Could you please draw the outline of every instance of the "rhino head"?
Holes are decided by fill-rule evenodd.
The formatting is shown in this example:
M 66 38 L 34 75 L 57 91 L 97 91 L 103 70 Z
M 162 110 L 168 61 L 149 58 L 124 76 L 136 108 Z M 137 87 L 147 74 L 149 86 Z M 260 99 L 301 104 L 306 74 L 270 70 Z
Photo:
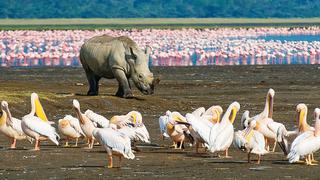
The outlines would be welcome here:
M 159 83 L 160 79 L 158 78 L 155 79 L 152 72 L 151 73 L 148 65 L 149 57 L 151 50 L 151 48 L 147 46 L 145 50 L 146 51 L 143 51 L 135 47 L 130 47 L 129 50 L 131 52 L 126 52 L 126 59 L 130 66 L 130 74 L 131 78 L 135 85 L 143 94 L 148 95 L 153 94 L 154 92 L 154 87 Z

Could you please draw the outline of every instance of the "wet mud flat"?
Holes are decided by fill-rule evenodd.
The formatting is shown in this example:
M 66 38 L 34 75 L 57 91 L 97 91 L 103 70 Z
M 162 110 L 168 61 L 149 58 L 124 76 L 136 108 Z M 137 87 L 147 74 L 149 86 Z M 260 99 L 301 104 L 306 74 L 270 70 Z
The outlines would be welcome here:
M 8 150 L 9 140 L 0 134 L 0 179 L 100 179 L 105 178 L 116 179 L 120 178 L 131 179 L 167 178 L 206 179 L 212 178 L 233 179 L 255 178 L 264 179 L 318 179 L 320 175 L 319 167 L 309 167 L 298 164 L 290 165 L 278 147 L 275 153 L 271 153 L 264 156 L 261 165 L 246 162 L 246 154 L 231 146 L 230 153 L 233 158 L 224 159 L 208 153 L 195 154 L 195 150 L 191 146 L 183 150 L 176 150 L 169 148 L 171 144 L 170 140 L 161 141 L 159 137 L 158 117 L 167 110 L 178 111 L 184 114 L 202 106 L 207 108 L 213 105 L 221 105 L 225 111 L 230 102 L 237 100 L 242 106 L 236 118 L 234 125 L 236 129 L 240 129 L 240 119 L 244 110 L 250 110 L 251 116 L 263 110 L 266 94 L 269 88 L 275 89 L 274 119 L 285 124 L 288 130 L 293 129 L 297 123 L 295 119 L 295 107 L 298 103 L 305 102 L 309 107 L 308 122 L 313 125 L 312 116 L 315 107 L 320 107 L 320 65 L 284 65 L 280 66 L 236 66 L 214 67 L 152 67 L 153 74 L 161 76 L 161 81 L 153 96 L 144 96 L 134 88 L 135 99 L 123 99 L 113 96 L 117 89 L 117 81 L 102 79 L 100 87 L 100 95 L 92 97 L 85 96 L 88 87 L 85 75 L 82 68 L 8 68 L 0 69 L 0 100 L 7 100 L 14 117 L 20 118 L 30 112 L 30 92 L 37 92 L 49 119 L 56 122 L 66 114 L 76 115 L 72 109 L 72 99 L 76 98 L 80 101 L 82 110 L 91 109 L 109 118 L 114 115 L 123 114 L 135 109 L 142 113 L 144 122 L 151 136 L 152 144 L 138 144 L 140 152 L 135 153 L 136 157 L 134 160 L 124 160 L 121 168 L 107 169 L 106 152 L 99 146 L 95 146 L 92 150 L 82 149 L 86 146 L 83 139 L 78 148 L 63 148 L 64 140 L 61 140 L 61 144 L 58 148 L 49 142 L 42 142 L 42 150 L 38 152 L 32 151 L 33 145 L 25 141 L 17 141 L 17 150 Z M 315 155 L 316 159 L 320 158 L 319 151 Z

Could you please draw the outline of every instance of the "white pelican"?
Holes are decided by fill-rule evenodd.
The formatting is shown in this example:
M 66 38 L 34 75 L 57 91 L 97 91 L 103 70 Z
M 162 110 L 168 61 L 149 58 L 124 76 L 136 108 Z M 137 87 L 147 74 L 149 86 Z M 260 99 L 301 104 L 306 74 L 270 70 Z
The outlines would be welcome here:
M 249 122 L 251 123 L 243 130 L 240 130 L 234 133 L 234 145 L 241 150 L 246 151 L 248 154 L 248 163 L 250 163 L 250 155 L 251 153 L 259 155 L 258 156 L 257 164 L 260 164 L 261 156 L 269 152 L 265 150 L 265 140 L 263 135 L 259 132 L 255 130 L 254 129 L 256 125 L 256 121 L 254 120 Z
M 226 150 L 226 157 L 228 157 L 228 149 L 229 147 L 232 143 L 234 130 L 233 129 L 233 123 L 235 119 L 236 115 L 240 108 L 240 104 L 237 102 L 232 102 L 234 103 L 230 104 L 221 121 L 220 122 L 213 125 L 212 123 L 208 123 L 204 121 L 200 121 L 191 114 L 188 113 L 186 116 L 187 121 L 191 126 L 194 131 L 199 134 L 199 135 L 205 143 L 205 144 L 211 152 L 222 151 Z
M 88 148 L 91 149 L 93 148 L 94 140 L 94 135 L 93 137 L 92 132 L 95 128 L 92 121 L 84 114 L 82 114 L 80 108 L 80 104 L 78 100 L 74 99 L 73 102 L 73 107 L 75 110 L 77 117 L 78 118 L 80 122 L 80 126 L 83 132 L 87 138 L 89 142 Z
M 54 143 L 57 145 L 59 145 L 58 141 L 60 137 L 59 136 L 56 132 L 54 127 L 51 126 L 45 114 L 41 104 L 38 96 L 36 93 L 32 93 L 31 96 L 31 112 L 23 117 L 22 116 L 22 121 L 21 126 L 24 133 L 29 136 L 35 139 L 36 141 L 34 150 L 40 150 L 40 140 L 44 140 L 49 139 Z M 36 114 L 37 116 L 34 115 Z
M 209 144 L 209 150 L 212 152 L 221 151 L 225 151 L 225 157 L 229 157 L 228 154 L 228 149 L 232 143 L 234 134 L 234 130 L 233 123 L 235 119 L 237 113 L 240 109 L 240 104 L 237 102 L 232 102 L 234 103 L 230 104 L 223 117 L 220 123 L 215 124 L 214 126 L 217 126 L 217 132 L 213 133 L 216 134 L 216 135 L 213 142 Z
M 307 131 L 299 135 L 293 142 L 291 146 L 290 152 L 287 157 L 288 158 L 290 163 L 298 162 L 300 158 L 300 156 L 304 156 L 305 157 L 305 161 L 307 165 L 317 165 L 312 163 L 311 154 L 315 152 L 319 149 L 320 149 L 320 121 L 319 117 L 320 113 L 320 109 L 316 108 L 314 112 L 315 124 L 314 128 L 316 129 L 313 131 Z
M 10 148 L 14 149 L 15 147 L 16 149 L 16 140 L 22 140 L 27 138 L 31 139 L 30 138 L 26 136 L 22 129 L 21 124 L 21 120 L 15 118 L 11 116 L 11 113 L 9 109 L 8 104 L 6 101 L 2 101 L 1 103 L 0 122 L 0 132 L 12 140 Z
M 127 134 L 133 141 L 139 141 L 147 143 L 150 143 L 150 137 L 149 133 L 146 128 L 144 124 L 143 125 L 142 117 L 141 113 L 137 111 L 131 111 L 125 115 L 113 116 L 110 120 L 110 124 L 112 124 L 116 125 L 120 132 Z
M 222 113 L 223 113 L 223 108 L 222 110 L 221 106 L 212 106 L 206 111 L 201 115 L 203 116 L 194 116 L 193 118 L 197 119 L 209 127 L 211 127 L 215 124 L 220 122 L 220 118 Z M 204 141 L 199 134 L 191 127 L 190 126 L 189 129 L 191 134 L 194 139 L 196 148 L 196 153 L 198 153 L 198 150 L 201 145 L 205 143 L 205 139 Z M 191 114 L 194 115 L 194 113 Z
M 59 131 L 65 136 L 66 136 L 66 142 L 65 146 L 69 146 L 68 142 L 70 138 L 71 139 L 76 139 L 75 145 L 76 147 L 78 143 L 78 139 L 82 136 L 85 137 L 85 135 L 82 130 L 80 126 L 79 120 L 78 119 L 73 117 L 70 115 L 66 115 L 64 118 L 59 120 L 58 127 Z
M 177 123 L 185 123 L 187 122 L 185 117 L 183 116 L 178 112 L 173 112 L 169 113 L 169 119 L 166 128 L 167 128 L 167 132 L 174 144 L 174 148 L 176 149 L 180 149 L 183 148 L 183 144 L 186 139 L 188 139 L 192 144 L 193 142 L 193 138 L 191 135 L 189 130 L 186 125 Z
M 245 111 L 241 119 L 241 126 L 244 128 L 248 127 L 248 123 L 252 122 L 250 121 L 255 121 L 255 130 L 256 130 L 263 134 L 267 143 L 267 139 L 272 139 L 275 143 L 272 151 L 274 152 L 275 150 L 276 144 L 277 142 L 285 155 L 287 155 L 289 151 L 288 141 L 287 139 L 292 133 L 291 131 L 287 131 L 287 130 L 283 124 L 274 121 L 270 118 L 266 118 L 263 122 L 268 122 L 266 124 L 258 122 L 254 120 L 250 120 L 251 119 L 249 116 L 249 111 Z M 268 149 L 267 146 L 266 149 Z
M 296 116 L 298 124 L 298 129 L 294 130 L 296 131 L 291 131 L 291 134 L 294 134 L 299 135 L 305 132 L 310 131 L 314 131 L 314 127 L 311 127 L 307 122 L 307 117 L 308 109 L 306 105 L 307 104 L 301 103 L 297 105 L 296 110 L 297 113 Z M 314 158 L 313 152 L 311 155 L 312 161 L 316 162 Z
M 273 105 L 275 92 L 273 89 L 269 89 L 269 90 L 266 97 L 265 107 L 263 111 L 259 114 L 243 121 L 243 124 L 247 124 L 251 121 L 254 120 L 256 121 L 256 125 L 255 129 L 264 135 L 266 142 L 266 149 L 269 150 L 269 141 L 273 141 L 274 143 L 272 150 L 272 152 L 275 152 L 275 150 L 277 142 L 278 142 L 285 155 L 287 155 L 288 151 L 287 137 L 291 134 L 286 130 L 285 126 L 281 123 L 276 122 L 272 119 L 273 111 Z
M 113 155 L 118 156 L 119 160 L 119 167 L 121 167 L 121 163 L 122 157 L 124 157 L 128 159 L 134 159 L 135 157 L 131 149 L 131 142 L 129 137 L 122 133 L 116 130 L 116 126 L 112 124 L 110 128 L 105 128 L 101 129 L 97 128 L 93 130 L 93 135 L 105 149 L 107 151 L 108 157 L 108 168 L 113 168 Z
M 96 123 L 99 128 L 105 128 L 109 127 L 109 120 L 101 115 L 100 115 L 96 113 L 91 110 L 87 110 L 86 112 L 85 110 L 85 115 L 92 121 Z

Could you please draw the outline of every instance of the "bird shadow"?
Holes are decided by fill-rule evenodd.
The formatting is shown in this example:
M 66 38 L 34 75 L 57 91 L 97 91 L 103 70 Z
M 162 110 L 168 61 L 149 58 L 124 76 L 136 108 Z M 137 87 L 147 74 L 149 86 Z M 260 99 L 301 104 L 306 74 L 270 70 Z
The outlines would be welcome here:
M 231 160 L 227 161 L 225 160 L 215 159 L 218 161 L 211 161 L 207 163 L 216 164 L 250 164 L 246 161 L 242 161 L 238 160 L 240 161 L 235 160 Z
M 134 97 L 124 98 L 114 95 L 110 95 L 113 97 L 122 98 L 123 99 L 132 100 L 145 101 L 146 99 L 140 97 L 132 96 Z
M 146 153 L 159 154 L 163 153 L 162 154 L 164 153 L 167 154 L 186 154 L 187 152 L 179 150 L 175 151 L 166 150 L 168 151 L 164 150 L 158 150 L 156 151 L 149 151 Z
M 291 165 L 288 161 L 282 160 L 275 160 L 277 161 L 272 161 L 272 164 L 285 165 Z
M 76 166 L 62 166 L 62 168 L 71 168 L 69 169 L 76 168 L 105 168 L 105 166 L 103 165 L 78 165 Z

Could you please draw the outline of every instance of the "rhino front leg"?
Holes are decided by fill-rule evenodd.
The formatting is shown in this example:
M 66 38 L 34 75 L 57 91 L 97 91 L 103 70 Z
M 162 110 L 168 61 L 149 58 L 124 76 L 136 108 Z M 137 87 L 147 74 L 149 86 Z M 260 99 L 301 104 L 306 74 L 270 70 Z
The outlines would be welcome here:
M 114 76 L 117 80 L 119 84 L 118 90 L 116 94 L 116 96 L 127 98 L 132 98 L 133 96 L 128 80 L 125 74 L 122 70 L 118 69 L 113 69 L 113 72 Z
M 99 89 L 99 80 L 102 78 L 92 73 L 86 73 L 89 84 L 90 88 L 89 86 L 89 90 L 87 94 L 87 95 L 92 96 L 98 95 Z

